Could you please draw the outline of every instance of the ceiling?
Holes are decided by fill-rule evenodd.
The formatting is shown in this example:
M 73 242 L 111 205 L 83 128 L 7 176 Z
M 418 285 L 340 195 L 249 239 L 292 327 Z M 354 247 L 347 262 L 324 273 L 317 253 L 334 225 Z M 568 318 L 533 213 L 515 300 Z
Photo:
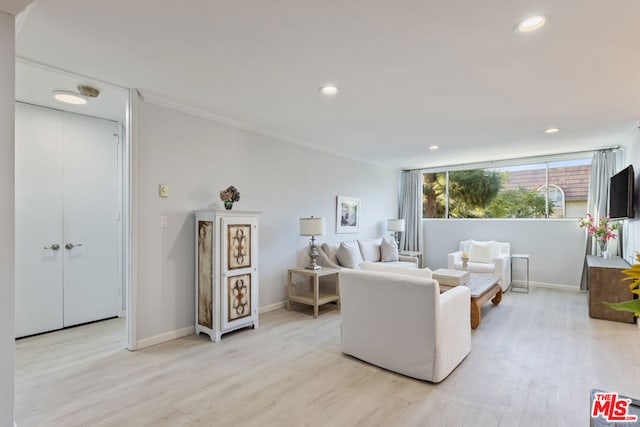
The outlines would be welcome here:
M 322 150 L 393 167 L 416 168 L 574 151 L 627 143 L 640 115 L 640 56 L 638 52 L 640 5 L 638 0 L 594 1 L 575 0 L 509 1 L 498 0 L 441 2 L 421 0 L 286 1 L 202 0 L 179 2 L 164 0 L 56 1 L 36 0 L 18 17 L 16 47 L 18 57 L 120 86 L 139 89 L 144 97 L 182 106 L 235 125 Z M 549 15 L 549 23 L 537 32 L 521 34 L 512 31 L 517 22 L 535 12 Z M 317 88 L 326 83 L 336 83 L 340 92 L 332 97 L 321 96 Z M 550 136 L 542 131 L 552 126 L 562 130 Z M 436 152 L 427 148 L 434 144 L 441 146 Z

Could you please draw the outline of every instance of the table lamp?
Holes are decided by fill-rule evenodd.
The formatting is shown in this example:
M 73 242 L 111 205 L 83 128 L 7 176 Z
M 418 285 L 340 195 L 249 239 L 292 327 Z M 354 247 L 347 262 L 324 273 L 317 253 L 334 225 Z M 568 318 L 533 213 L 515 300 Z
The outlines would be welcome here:
M 400 244 L 398 234 L 400 232 L 404 232 L 405 230 L 405 220 L 403 219 L 388 219 L 387 222 L 387 229 L 388 231 L 392 231 L 394 233 L 394 237 L 399 247 Z
M 305 269 L 316 270 L 321 269 L 321 266 L 317 265 L 316 260 L 318 253 L 315 243 L 315 236 L 320 236 L 325 235 L 326 230 L 325 217 L 319 217 L 317 218 L 312 216 L 308 218 L 300 218 L 299 222 L 300 234 L 302 236 L 311 236 L 309 252 L 310 263 Z

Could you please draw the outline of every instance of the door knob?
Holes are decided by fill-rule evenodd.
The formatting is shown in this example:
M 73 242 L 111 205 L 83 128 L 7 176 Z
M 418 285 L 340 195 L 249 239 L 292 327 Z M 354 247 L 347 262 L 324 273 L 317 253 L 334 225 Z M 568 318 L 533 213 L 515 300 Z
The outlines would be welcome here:
M 60 245 L 58 244 L 54 244 L 49 247 L 44 247 L 44 249 L 50 249 L 54 251 L 58 251 L 60 249 Z
M 74 248 L 74 247 L 83 246 L 82 244 L 76 244 L 68 243 L 65 245 L 65 249 L 70 250 Z

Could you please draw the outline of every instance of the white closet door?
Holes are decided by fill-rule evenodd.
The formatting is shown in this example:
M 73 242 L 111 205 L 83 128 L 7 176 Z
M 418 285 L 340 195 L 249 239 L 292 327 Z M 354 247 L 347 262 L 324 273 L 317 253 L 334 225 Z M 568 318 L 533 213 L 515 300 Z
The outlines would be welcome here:
M 71 114 L 65 114 L 64 131 L 64 243 L 62 252 L 64 256 L 64 327 L 118 315 L 121 307 L 120 279 L 119 275 L 118 178 L 118 147 L 117 126 L 115 122 Z
M 16 333 L 17 337 L 61 328 L 63 324 L 63 210 L 62 188 L 63 146 L 63 113 L 17 102 L 15 126 L 15 161 L 16 171 L 15 230 L 16 234 L 15 251 L 16 275 L 15 279 Z M 48 249 L 54 245 L 60 245 L 58 250 Z

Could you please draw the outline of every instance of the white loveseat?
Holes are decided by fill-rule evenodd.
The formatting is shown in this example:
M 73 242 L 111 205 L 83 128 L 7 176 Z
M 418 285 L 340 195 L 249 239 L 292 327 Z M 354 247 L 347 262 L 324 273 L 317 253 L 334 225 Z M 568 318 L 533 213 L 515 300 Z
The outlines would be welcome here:
M 462 254 L 466 252 L 469 258 L 468 265 L 468 271 L 475 273 L 491 274 L 501 278 L 499 282 L 503 292 L 507 290 L 511 283 L 511 271 L 510 244 L 506 242 L 486 241 L 465 240 L 460 242 L 459 250 L 448 254 L 447 269 L 463 270 Z
M 411 276 L 402 274 L 399 268 L 390 266 L 394 273 L 376 271 L 344 269 L 340 274 L 342 331 L 342 352 L 372 364 L 410 377 L 433 382 L 441 382 L 457 367 L 471 350 L 470 321 L 470 290 L 462 285 L 440 294 L 438 282 L 430 278 L 430 273 L 422 269 L 410 269 L 417 275 Z M 423 271 L 426 277 L 415 277 Z
M 317 246 L 318 253 L 317 262 L 320 266 L 336 268 L 358 268 L 362 262 L 381 262 L 386 264 L 417 268 L 418 264 L 418 258 L 409 256 L 399 255 L 397 245 L 393 239 L 383 238 L 376 239 L 364 239 L 345 242 L 331 243 L 327 243 Z

